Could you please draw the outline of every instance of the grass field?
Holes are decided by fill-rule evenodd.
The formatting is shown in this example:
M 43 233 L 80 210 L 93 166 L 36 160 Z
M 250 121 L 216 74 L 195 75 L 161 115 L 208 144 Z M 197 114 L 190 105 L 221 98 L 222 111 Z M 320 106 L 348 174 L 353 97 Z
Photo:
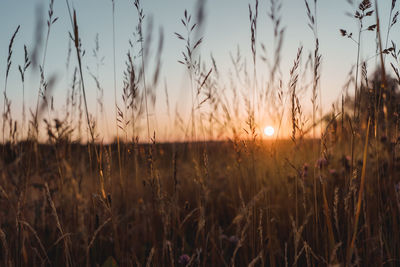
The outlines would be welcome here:
M 7 95 L 7 81 L 12 61 L 13 42 L 18 36 L 18 27 L 10 41 L 4 95 L 2 142 L 0 146 L 0 266 L 312 266 L 400 266 L 400 74 L 399 51 L 394 42 L 383 41 L 397 23 L 398 7 L 393 0 L 390 12 L 390 28 L 383 34 L 379 26 L 380 18 L 376 11 L 377 3 L 365 0 L 355 3 L 354 19 L 359 22 L 359 31 L 354 33 L 341 29 L 336 33 L 355 42 L 357 48 L 355 67 L 339 100 L 329 112 L 323 113 L 321 105 L 320 69 L 321 57 L 316 22 L 318 1 L 305 1 L 305 9 L 314 37 L 315 48 L 310 54 L 310 61 L 302 68 L 303 47 L 299 47 L 285 86 L 279 73 L 280 65 L 279 55 L 283 29 L 280 23 L 280 0 L 269 1 L 276 48 L 265 92 L 257 82 L 256 61 L 258 57 L 257 28 L 258 0 L 249 5 L 249 19 L 253 65 L 247 70 L 242 69 L 240 55 L 233 61 L 236 74 L 249 82 L 243 91 L 232 88 L 230 93 L 223 95 L 216 61 L 208 68 L 201 67 L 198 51 L 202 38 L 194 39 L 203 16 L 192 17 L 186 10 L 181 21 L 188 34 L 175 33 L 177 38 L 183 40 L 183 57 L 180 61 L 187 69 L 192 100 L 187 122 L 178 113 L 170 123 L 185 136 L 184 141 L 165 143 L 157 142 L 157 133 L 151 133 L 149 111 L 160 65 L 154 65 L 154 76 L 147 73 L 142 24 L 145 18 L 140 0 L 131 1 L 137 10 L 137 34 L 142 53 L 127 56 L 123 93 L 120 107 L 115 101 L 115 129 L 117 136 L 113 143 L 105 143 L 97 123 L 102 120 L 101 99 L 86 99 L 85 79 L 94 79 L 97 83 L 98 95 L 102 94 L 99 78 L 85 70 L 82 44 L 76 14 L 70 5 L 72 47 L 69 52 L 76 59 L 71 92 L 66 102 L 66 113 L 58 118 L 51 104 L 51 77 L 47 78 L 39 62 L 41 76 L 37 102 L 29 115 L 23 101 L 22 122 L 13 119 L 12 104 Z M 376 32 L 377 70 L 369 70 L 359 54 L 364 30 Z M 259 121 L 266 106 L 272 107 L 276 131 L 287 129 L 288 135 L 265 137 Z M 25 49 L 25 63 L 19 68 L 23 89 L 25 85 L 25 72 L 30 70 L 32 57 Z M 53 0 L 50 0 L 46 32 L 48 37 L 57 20 L 53 12 Z M 87 101 L 99 101 L 98 117 L 87 108 Z M 311 99 L 304 100 L 299 94 L 299 89 L 310 90 Z M 308 73 L 309 82 L 307 86 L 299 84 L 304 71 Z M 312 108 L 309 116 L 303 110 L 306 105 Z M 138 136 L 144 133 L 147 138 L 140 140 Z M 47 51 L 47 42 L 41 48 Z

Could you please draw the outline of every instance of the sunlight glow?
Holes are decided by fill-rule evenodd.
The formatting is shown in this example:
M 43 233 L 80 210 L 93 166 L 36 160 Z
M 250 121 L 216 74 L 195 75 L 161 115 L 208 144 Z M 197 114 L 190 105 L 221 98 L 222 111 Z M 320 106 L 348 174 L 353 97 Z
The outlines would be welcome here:
M 268 126 L 264 128 L 264 134 L 268 136 L 273 136 L 275 131 L 274 132 L 274 128 L 272 126 Z

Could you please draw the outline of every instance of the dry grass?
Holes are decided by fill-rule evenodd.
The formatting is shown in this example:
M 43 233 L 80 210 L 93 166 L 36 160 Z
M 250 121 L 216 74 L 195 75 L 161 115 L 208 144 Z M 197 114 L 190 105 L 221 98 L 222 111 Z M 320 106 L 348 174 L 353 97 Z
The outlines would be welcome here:
M 268 59 L 265 44 L 260 44 L 258 37 L 261 20 L 258 0 L 249 5 L 251 72 L 239 50 L 232 56 L 232 74 L 225 85 L 222 71 L 211 54 L 211 65 L 201 59 L 202 27 L 205 17 L 204 3 L 200 1 L 194 17 L 186 10 L 181 21 L 186 33 L 175 33 L 176 37 L 184 42 L 183 58 L 178 61 L 186 68 L 191 99 L 190 114 L 170 114 L 170 100 L 167 85 L 165 91 L 169 119 L 185 138 L 183 143 L 160 143 L 150 131 L 151 119 L 148 110 L 154 106 L 160 73 L 164 36 L 160 31 L 156 48 L 152 50 L 152 33 L 142 26 L 146 16 L 139 0 L 132 1 L 138 17 L 134 39 L 130 40 L 123 75 L 122 107 L 115 92 L 116 123 L 114 131 L 118 133 L 116 143 L 104 144 L 97 124 L 104 116 L 101 78 L 98 74 L 101 60 L 98 37 L 95 43 L 96 72 L 84 71 L 83 45 L 88 41 L 80 34 L 76 12 L 67 4 L 71 23 L 71 43 L 67 57 L 67 69 L 74 47 L 76 60 L 63 119 L 56 117 L 51 101 L 54 79 L 45 75 L 46 52 L 52 25 L 58 20 L 50 0 L 44 47 L 39 40 L 31 54 L 24 48 L 24 63 L 19 68 L 23 92 L 25 88 L 25 74 L 37 66 L 37 50 L 43 48 L 43 59 L 39 67 L 41 75 L 37 102 L 28 126 L 25 122 L 25 99 L 23 94 L 22 127 L 12 119 L 12 107 L 7 95 L 7 81 L 12 63 L 13 44 L 19 29 L 11 36 L 4 91 L 3 132 L 0 162 L 0 266 L 288 266 L 398 266 L 400 262 L 400 131 L 399 52 L 395 43 L 388 41 L 398 16 L 396 1 L 392 0 L 388 31 L 383 35 L 378 14 L 370 1 L 349 1 L 354 9 L 352 13 L 359 26 L 356 38 L 347 30 L 339 30 L 343 36 L 351 39 L 357 46 L 354 71 L 350 72 L 346 88 L 354 84 L 354 94 L 343 93 L 340 107 L 334 104 L 331 112 L 322 115 L 320 81 L 322 56 L 318 36 L 317 13 L 319 1 L 305 1 L 305 11 L 316 44 L 309 52 L 309 60 L 302 62 L 307 48 L 299 47 L 286 80 L 281 71 L 281 49 L 285 31 L 282 25 L 281 0 L 269 1 L 268 16 L 272 24 L 274 57 Z M 380 64 L 379 71 L 372 72 L 360 55 L 364 31 L 376 31 L 377 55 Z M 266 109 L 280 129 L 287 125 L 291 130 L 290 139 L 262 139 L 260 125 Z M 95 82 L 98 94 L 95 115 L 89 109 L 85 83 L 88 73 Z M 264 87 L 257 66 L 263 62 L 269 70 L 269 79 Z M 141 144 L 138 135 L 147 132 L 146 142 Z M 312 105 L 310 119 L 302 107 Z M 305 90 L 310 90 L 311 100 L 303 100 Z M 118 19 L 114 12 L 116 2 L 112 1 L 113 23 Z M 157 51 L 152 58 L 149 51 Z

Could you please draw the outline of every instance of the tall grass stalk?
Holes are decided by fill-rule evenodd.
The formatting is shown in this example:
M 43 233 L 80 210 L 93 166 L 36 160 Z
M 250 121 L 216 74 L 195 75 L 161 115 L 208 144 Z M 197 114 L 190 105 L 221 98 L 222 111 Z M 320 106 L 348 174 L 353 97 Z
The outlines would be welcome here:
M 256 120 L 255 116 L 256 108 L 257 83 L 257 29 L 257 25 L 259 1 L 255 0 L 255 5 L 254 11 L 249 3 L 249 19 L 250 23 L 251 41 L 251 48 L 253 63 L 253 74 L 252 95 L 252 105 L 251 116 L 252 116 L 254 120 Z
M 95 144 L 95 137 L 93 128 L 90 119 L 87 103 L 86 95 L 85 86 L 82 68 L 81 53 L 81 40 L 80 40 L 78 27 L 76 15 L 76 11 L 73 12 L 73 18 L 71 12 L 70 5 L 68 0 L 66 2 L 69 14 L 71 25 L 73 29 L 73 34 L 74 35 L 70 34 L 71 39 L 74 41 L 77 58 L 80 77 L 80 83 L 82 87 L 82 91 L 83 95 L 85 111 L 87 121 L 87 125 L 89 130 L 91 141 L 94 146 L 95 154 L 97 162 L 99 167 L 100 189 L 103 197 L 105 200 L 106 196 L 104 186 L 104 181 L 103 172 L 101 168 L 100 155 L 97 148 Z
M 2 129 L 3 135 L 2 137 L 3 141 L 3 145 L 5 142 L 5 126 L 9 116 L 7 111 L 9 104 L 9 102 L 7 96 L 7 91 L 8 79 L 10 70 L 12 63 L 12 58 L 13 50 L 12 50 L 15 39 L 18 32 L 20 28 L 19 24 L 12 36 L 8 47 L 8 52 L 7 63 L 5 79 L 4 86 L 3 99 L 4 97 L 3 107 L 2 122 Z
M 320 75 L 319 71 L 321 62 L 321 56 L 319 53 L 319 44 L 317 22 L 317 1 L 314 1 L 314 13 L 311 12 L 310 6 L 307 0 L 305 0 L 307 15 L 309 20 L 308 24 L 313 33 L 315 42 L 315 47 L 313 61 L 313 72 L 312 95 L 311 101 L 312 103 L 312 121 L 313 125 L 312 129 L 313 139 L 313 151 L 316 155 L 315 149 L 316 131 L 316 117 L 318 108 L 322 112 L 322 108 L 321 101 L 322 101 L 321 90 L 319 93 L 320 106 L 318 107 L 318 101 L 317 103 L 318 95 L 318 88 L 320 89 L 319 83 L 320 81 Z M 315 225 L 318 225 L 318 211 L 317 188 L 317 176 L 316 169 L 314 166 L 313 171 L 314 175 L 313 182 L 314 208 Z M 316 226 L 315 231 L 316 236 L 318 236 L 318 230 Z M 321 176 L 321 171 L 322 170 L 318 169 L 318 176 Z M 317 151 L 318 155 L 321 155 L 321 151 Z M 321 125 L 321 130 L 320 134 L 322 135 L 322 122 Z M 320 145 L 322 149 L 322 143 Z M 322 118 L 322 114 L 320 117 Z
M 366 28 L 364 28 L 366 18 L 372 16 L 374 10 L 371 10 L 372 5 L 370 0 L 363 0 L 357 7 L 353 15 L 357 22 L 358 28 L 357 37 L 357 41 L 352 37 L 352 33 L 345 31 L 347 30 L 340 29 L 341 35 L 349 38 L 356 43 L 357 47 L 356 58 L 355 79 L 354 88 L 353 118 L 353 122 L 351 134 L 351 167 L 353 172 L 354 167 L 355 145 L 357 141 L 356 138 L 356 133 L 359 129 L 360 125 L 359 119 L 360 113 L 360 106 L 359 104 L 362 96 L 359 92 L 359 68 L 360 64 L 361 48 L 361 40 L 362 34 L 366 29 L 371 31 L 375 30 L 376 25 L 372 25 Z
M 45 65 L 46 59 L 49 40 L 52 27 L 52 26 L 58 19 L 58 17 L 53 17 L 54 13 L 54 9 L 53 8 L 54 4 L 54 0 L 50 0 L 49 5 L 48 15 L 47 26 L 47 31 L 44 48 L 43 52 L 42 63 L 39 67 L 40 67 L 42 78 L 40 80 L 37 99 L 36 108 L 33 120 L 34 120 L 35 125 L 35 136 L 36 140 L 39 140 L 39 122 L 38 118 L 39 114 L 40 99 L 41 95 L 43 95 L 44 101 L 44 103 L 48 109 L 48 102 L 45 98 L 45 94 L 44 90 L 45 90 L 44 86 L 45 72 Z M 49 117 L 48 118 L 50 122 L 50 116 L 49 109 L 48 112 Z
M 150 129 L 149 117 L 148 106 L 147 89 L 146 78 L 145 53 L 144 48 L 143 27 L 143 21 L 145 16 L 143 12 L 143 10 L 141 6 L 140 0 L 134 0 L 134 4 L 136 8 L 138 17 L 138 26 L 137 24 L 138 30 L 141 53 L 141 64 L 142 62 L 141 70 L 141 74 L 143 81 L 143 85 L 145 105 L 146 118 L 147 132 L 147 138 L 148 142 L 151 142 Z
M 387 49 L 389 40 L 390 32 L 392 28 L 397 22 L 397 18 L 399 15 L 399 11 L 397 11 L 393 17 L 393 13 L 395 9 L 397 0 L 392 0 L 392 2 L 389 15 L 388 24 L 387 28 L 385 44 L 384 49 Z M 375 3 L 375 8 L 377 11 L 378 14 L 377 5 L 378 5 L 376 1 Z M 383 57 L 386 58 L 386 54 L 384 54 Z M 379 50 L 383 51 L 381 46 L 381 49 Z M 377 24 L 378 26 L 378 22 L 377 20 Z
M 365 184 L 366 170 L 367 164 L 368 148 L 369 142 L 370 122 L 370 118 L 368 118 L 367 129 L 365 140 L 363 156 L 363 160 L 362 171 L 360 181 L 360 186 L 358 194 L 358 198 L 356 208 L 352 236 L 350 244 L 348 244 L 347 255 L 347 262 L 348 266 L 351 263 L 351 259 L 353 255 L 355 243 L 358 232 L 358 226 L 359 218 L 361 211 L 361 207 L 362 203 Z
M 22 118 L 22 128 L 21 130 L 23 135 L 25 131 L 26 114 L 25 99 L 25 74 L 31 63 L 30 59 L 29 58 L 26 45 L 24 45 L 24 63 L 22 67 L 21 68 L 21 64 L 18 68 L 20 73 L 22 85 L 22 114 L 21 112 Z M 20 137 L 23 138 L 23 136 Z
M 115 112 L 116 124 L 117 144 L 118 162 L 119 172 L 119 176 L 121 187 L 123 186 L 122 173 L 122 168 L 121 151 L 120 140 L 118 122 L 117 120 L 118 116 L 117 92 L 116 85 L 116 61 L 115 34 L 115 2 L 116 1 L 112 0 L 112 21 L 113 41 L 113 74 L 114 88 Z
M 388 121 L 387 107 L 386 105 L 387 101 L 386 86 L 386 79 L 385 62 L 383 54 L 384 47 L 383 49 L 381 34 L 380 25 L 379 13 L 378 8 L 378 3 L 379 2 L 375 1 L 375 5 L 376 25 L 376 29 L 378 42 L 380 59 L 381 64 L 380 65 L 381 79 L 382 79 L 380 87 L 379 99 L 378 104 L 378 110 L 379 108 L 379 104 L 382 97 L 383 103 L 383 108 L 385 123 L 385 134 L 387 138 L 390 138 L 389 128 L 390 128 Z M 393 8 L 394 4 L 392 4 L 391 13 Z M 389 27 L 387 35 L 388 34 L 389 34 L 390 27 Z

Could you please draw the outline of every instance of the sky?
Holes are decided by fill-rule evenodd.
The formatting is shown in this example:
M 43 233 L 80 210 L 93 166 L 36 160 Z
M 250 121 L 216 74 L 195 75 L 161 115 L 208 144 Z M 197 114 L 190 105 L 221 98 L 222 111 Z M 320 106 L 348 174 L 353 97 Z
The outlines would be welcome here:
M 159 30 L 164 34 L 164 45 L 161 59 L 162 67 L 155 106 L 149 107 L 151 132 L 156 131 L 160 140 L 181 140 L 174 129 L 173 120 L 168 115 L 164 85 L 167 85 L 170 108 L 170 114 L 178 110 L 185 120 L 190 118 L 190 94 L 187 71 L 178 61 L 184 48 L 184 43 L 175 36 L 175 32 L 185 32 L 181 22 L 185 9 L 194 14 L 197 0 L 141 0 L 145 15 L 144 28 L 145 37 L 148 30 L 149 20 L 153 21 L 153 40 L 150 50 L 151 55 L 155 54 Z M 104 101 L 108 120 L 99 123 L 101 136 L 106 140 L 115 135 L 115 126 L 112 25 L 112 0 L 69 0 L 72 6 L 76 9 L 82 46 L 86 53 L 83 59 L 83 63 L 89 109 L 91 114 L 96 114 L 96 93 L 95 84 L 89 75 L 88 68 L 93 72 L 97 72 L 96 61 L 92 54 L 95 44 L 95 38 L 98 33 L 100 49 L 99 54 L 104 60 L 98 71 L 100 83 L 104 89 Z M 355 33 L 357 25 L 354 19 L 347 16 L 346 12 L 353 12 L 354 8 L 345 0 L 319 0 L 317 8 L 318 32 L 322 57 L 321 76 L 322 107 L 324 112 L 329 110 L 332 103 L 340 97 L 348 72 L 355 63 L 357 47 L 352 41 L 340 35 L 339 29 L 344 28 Z M 202 34 L 203 42 L 199 48 L 204 64 L 211 68 L 210 53 L 214 56 L 222 77 L 227 77 L 232 70 L 230 53 L 236 53 L 238 46 L 247 63 L 251 63 L 250 29 L 248 4 L 254 5 L 254 0 L 208 0 L 205 4 L 205 22 Z M 13 47 L 12 64 L 6 93 L 12 102 L 12 113 L 14 118 L 21 119 L 22 87 L 17 66 L 23 64 L 23 45 L 27 46 L 29 53 L 33 50 L 38 13 L 46 22 L 49 0 L 1 0 L 0 7 L 0 84 L 3 92 L 9 41 L 17 26 L 21 26 Z M 52 26 L 49 39 L 44 71 L 46 77 L 57 77 L 53 93 L 56 109 L 52 116 L 61 118 L 65 112 L 65 103 L 67 92 L 71 86 L 76 54 L 72 50 L 70 68 L 66 67 L 71 27 L 65 0 L 54 0 L 54 16 L 60 19 Z M 304 57 L 314 49 L 313 33 L 307 25 L 307 18 L 304 0 L 282 0 L 282 24 L 286 29 L 284 42 L 282 48 L 282 62 L 281 69 L 284 79 L 288 79 L 289 71 L 300 45 L 304 46 Z M 126 56 L 129 46 L 128 40 L 134 35 L 138 17 L 132 0 L 115 0 L 115 23 L 117 102 L 122 107 L 122 85 Z M 270 0 L 260 0 L 257 34 L 259 51 L 261 42 L 265 44 L 268 52 L 267 56 L 273 57 L 273 33 L 271 23 L 267 15 L 270 5 Z M 39 83 L 37 71 L 30 70 L 26 75 L 25 90 L 25 99 L 28 107 L 33 108 L 36 102 Z M 365 32 L 361 49 L 361 58 L 365 59 L 375 54 L 375 33 Z M 379 1 L 383 32 L 386 32 L 391 1 Z M 267 80 L 269 71 L 266 65 L 259 63 L 256 68 L 261 81 Z M 310 95 L 305 93 L 302 100 L 304 109 L 309 113 L 311 106 Z M 389 38 L 398 43 L 400 38 L 398 26 L 395 25 Z M 373 58 L 367 62 L 371 72 L 377 61 Z M 267 119 L 259 124 L 274 124 Z M 374 24 L 374 16 L 366 23 Z M 154 62 L 153 57 L 149 57 L 149 62 Z M 150 65 L 148 76 L 152 73 Z

